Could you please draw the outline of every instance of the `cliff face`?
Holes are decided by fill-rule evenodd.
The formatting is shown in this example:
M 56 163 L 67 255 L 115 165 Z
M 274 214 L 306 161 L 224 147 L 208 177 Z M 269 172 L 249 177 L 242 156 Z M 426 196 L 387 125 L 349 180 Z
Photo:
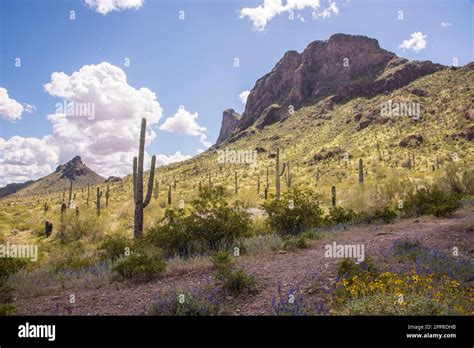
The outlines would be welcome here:
M 241 115 L 236 112 L 232 109 L 228 109 L 223 112 L 221 127 L 219 136 L 215 144 L 219 144 L 229 138 L 232 133 L 237 130 L 241 120 Z
M 226 140 L 233 131 L 245 129 L 253 125 L 259 128 L 279 121 L 288 116 L 288 111 L 291 106 L 295 111 L 303 106 L 312 104 L 324 98 L 329 97 L 336 103 L 348 100 L 357 96 L 371 96 L 397 89 L 406 85 L 416 79 L 425 75 L 433 73 L 443 67 L 428 61 L 422 62 L 411 62 L 381 48 L 376 40 L 367 37 L 342 34 L 336 34 L 326 41 L 317 41 L 310 43 L 303 52 L 288 51 L 270 72 L 257 81 L 248 97 L 245 109 L 241 119 L 236 127 L 234 120 L 230 128 L 230 122 L 223 120 L 222 124 L 227 126 L 224 132 L 221 128 L 218 144 Z M 275 112 L 276 108 L 280 108 L 280 112 Z

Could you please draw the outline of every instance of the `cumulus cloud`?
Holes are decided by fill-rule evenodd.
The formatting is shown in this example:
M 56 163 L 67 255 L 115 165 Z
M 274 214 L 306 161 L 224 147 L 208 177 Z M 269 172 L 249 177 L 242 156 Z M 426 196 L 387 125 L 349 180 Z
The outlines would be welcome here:
M 191 136 L 199 136 L 201 144 L 209 148 L 212 144 L 207 140 L 207 129 L 196 122 L 199 116 L 197 112 L 193 113 L 186 110 L 184 106 L 180 106 L 174 116 L 167 118 L 164 123 L 160 126 L 160 130 L 170 132 L 174 132 Z
M 285 13 L 289 13 L 300 10 L 311 9 L 312 11 L 313 18 L 317 18 L 321 17 L 325 18 L 329 17 L 333 14 L 338 14 L 339 10 L 336 3 L 333 1 L 329 1 L 328 7 L 322 7 L 321 0 L 287 0 L 286 4 L 281 0 L 264 0 L 262 4 L 256 7 L 248 7 L 240 9 L 240 18 L 248 17 L 252 22 L 255 29 L 259 31 L 263 31 L 268 23 L 270 21 L 276 16 Z
M 147 146 L 157 136 L 151 128 L 158 123 L 162 115 L 162 109 L 156 98 L 156 94 L 147 88 L 135 88 L 129 85 L 125 74 L 121 69 L 106 62 L 96 65 L 87 65 L 69 75 L 63 72 L 54 72 L 51 76 L 51 81 L 43 86 L 50 95 L 63 99 L 57 103 L 55 112 L 47 116 L 53 127 L 53 133 L 40 139 L 16 137 L 0 140 L 0 176 L 8 176 L 4 181 L 12 182 L 16 178 L 35 178 L 51 171 L 59 164 L 67 162 L 75 156 L 80 155 L 86 164 L 103 176 L 130 174 L 133 158 L 138 151 L 141 117 L 147 118 Z M 86 110 L 93 111 L 93 118 L 89 114 L 71 113 L 64 109 L 63 105 L 86 106 L 82 109 L 72 108 L 71 111 Z
M 9 97 L 7 89 L 0 87 L 0 116 L 9 121 L 14 121 L 20 119 L 22 114 L 25 109 L 22 104 L 13 99 Z
M 239 95 L 239 100 L 244 104 L 246 104 L 248 96 L 249 96 L 250 92 L 249 90 L 244 90 L 246 91 L 242 91 Z
M 422 50 L 426 48 L 427 43 L 426 38 L 427 36 L 425 35 L 421 32 L 415 32 L 411 34 L 411 38 L 403 41 L 399 46 L 399 48 L 401 48 L 405 50 L 411 50 L 417 53 Z
M 180 162 L 191 158 L 191 156 L 182 154 L 180 151 L 176 151 L 174 155 L 168 155 L 160 154 L 156 156 L 157 166 L 164 165 L 166 165 L 177 162 Z
M 138 9 L 142 7 L 144 0 L 85 0 L 85 2 L 89 7 L 93 9 L 97 12 L 105 15 L 110 12 L 114 11 L 118 11 L 130 9 Z

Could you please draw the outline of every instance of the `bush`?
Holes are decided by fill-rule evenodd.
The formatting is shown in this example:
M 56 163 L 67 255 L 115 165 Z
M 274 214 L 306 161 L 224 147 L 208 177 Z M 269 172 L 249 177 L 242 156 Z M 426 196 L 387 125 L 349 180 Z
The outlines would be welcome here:
M 133 254 L 129 256 L 119 259 L 112 269 L 121 279 L 131 280 L 139 282 L 146 282 L 157 278 L 163 274 L 166 268 L 166 264 L 158 255 L 151 256 L 144 254 Z
M 453 212 L 461 206 L 461 199 L 460 195 L 454 194 L 449 194 L 441 190 L 436 186 L 430 187 L 422 188 L 414 192 L 410 192 L 405 199 L 403 207 L 404 212 L 409 216 L 433 215 L 437 217 L 442 217 L 451 215 Z
M 351 208 L 347 210 L 341 206 L 337 206 L 335 207 L 331 207 L 329 211 L 329 215 L 325 217 L 325 221 L 326 225 L 338 224 L 351 222 L 351 221 L 355 220 L 358 216 Z
M 163 219 L 157 226 L 149 230 L 144 237 L 146 241 L 163 249 L 169 257 L 176 254 L 183 256 L 230 248 L 237 238 L 249 236 L 251 231 L 251 222 L 250 215 L 243 208 L 241 202 L 236 202 L 235 207 L 230 207 L 224 197 L 224 190 L 219 187 L 210 191 L 206 189 L 201 190 L 197 199 L 191 202 L 191 207 L 188 212 L 181 210 L 177 212 L 173 210 L 167 210 Z
M 382 209 L 377 209 L 373 214 L 371 218 L 372 221 L 381 221 L 385 223 L 393 223 L 396 217 L 397 217 L 397 213 L 389 208 L 390 207 L 385 207 Z
M 309 247 L 308 237 L 305 235 L 302 235 L 298 236 L 289 236 L 284 239 L 284 242 L 283 247 L 285 250 L 292 251 L 299 249 L 305 249 Z
M 262 206 L 268 216 L 268 224 L 273 230 L 283 235 L 291 234 L 294 235 L 301 233 L 305 230 L 321 226 L 323 220 L 322 217 L 323 212 L 319 205 L 319 196 L 311 191 L 305 191 L 295 188 L 292 190 L 284 193 L 280 200 L 274 200 L 266 202 Z
M 346 258 L 339 263 L 337 272 L 338 278 L 345 279 L 351 279 L 355 276 L 367 275 L 368 276 L 373 277 L 377 275 L 377 270 L 375 265 L 370 257 L 366 255 L 365 260 L 358 264 L 356 264 L 352 259 Z
M 0 316 L 13 315 L 16 313 L 16 308 L 14 305 L 10 304 L 6 304 L 0 303 Z
M 101 252 L 102 259 L 106 259 L 114 261 L 120 257 L 125 255 L 127 248 L 131 249 L 131 243 L 125 236 L 119 235 L 107 235 L 100 244 L 98 248 Z
M 82 215 L 76 216 L 74 211 L 69 210 L 63 216 L 64 221 L 58 225 L 58 233 L 56 233 L 56 237 L 61 243 L 65 244 L 76 241 L 83 240 L 94 242 L 102 231 L 103 227 L 102 228 L 103 221 L 92 215 Z
M 9 276 L 14 273 L 23 268 L 26 266 L 26 261 L 18 258 L 2 258 L 4 257 L 0 258 L 0 282 L 4 281 Z
M 253 277 L 246 274 L 244 270 L 240 269 L 236 270 L 232 270 L 233 264 L 231 257 L 227 252 L 221 251 L 214 254 L 211 259 L 216 271 L 216 279 L 219 281 L 222 288 L 223 289 L 235 294 L 239 294 L 245 291 L 250 292 L 256 292 L 256 279 Z
M 53 251 L 53 252 L 49 258 L 49 262 L 51 266 L 55 271 L 68 270 L 80 270 L 87 267 L 92 266 L 97 260 L 96 255 L 96 251 L 87 249 L 84 243 L 80 241 L 75 241 L 61 247 Z
M 207 316 L 216 315 L 219 310 L 215 301 L 211 296 L 207 296 L 200 292 L 194 292 L 176 291 L 163 294 L 158 294 L 150 310 L 150 315 L 181 316 Z

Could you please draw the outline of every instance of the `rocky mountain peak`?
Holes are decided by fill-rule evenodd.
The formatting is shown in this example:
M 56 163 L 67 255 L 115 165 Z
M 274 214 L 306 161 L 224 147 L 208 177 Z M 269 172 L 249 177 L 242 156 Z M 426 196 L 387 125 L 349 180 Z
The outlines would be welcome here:
M 229 120 L 228 115 L 223 117 L 221 132 L 217 144 L 223 143 L 235 130 L 243 130 L 254 125 L 259 126 L 272 124 L 288 116 L 286 111 L 291 105 L 295 111 L 305 105 L 314 104 L 327 97 L 331 97 L 331 101 L 336 103 L 344 101 L 360 96 L 372 96 L 397 89 L 406 85 L 420 77 L 435 72 L 443 67 L 428 61 L 424 62 L 411 62 L 381 48 L 376 39 L 358 35 L 336 34 L 324 41 L 315 41 L 309 44 L 303 52 L 288 51 L 269 73 L 258 80 L 248 96 L 244 113 L 239 122 L 235 119 Z
M 71 180 L 75 180 L 79 177 L 89 175 L 87 174 L 92 174 L 97 175 L 93 171 L 84 164 L 80 156 L 75 156 L 74 158 L 65 164 L 61 165 L 56 168 L 56 172 L 61 174 L 60 178 L 65 178 Z

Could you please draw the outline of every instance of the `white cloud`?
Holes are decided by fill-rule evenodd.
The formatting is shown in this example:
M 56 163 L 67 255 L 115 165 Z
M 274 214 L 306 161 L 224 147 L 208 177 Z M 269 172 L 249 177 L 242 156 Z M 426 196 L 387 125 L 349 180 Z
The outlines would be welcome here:
M 89 7 L 93 9 L 97 12 L 105 15 L 110 12 L 115 11 L 119 11 L 129 9 L 138 9 L 142 7 L 144 0 L 85 0 L 85 2 Z
M 312 13 L 313 18 L 321 18 L 325 19 L 330 17 L 333 15 L 338 15 L 339 13 L 339 8 L 338 8 L 336 3 L 334 2 L 330 2 L 329 6 L 321 11 L 320 12 L 314 11 Z
M 162 154 L 156 155 L 157 159 L 157 166 L 163 165 L 167 165 L 172 163 L 179 162 L 186 160 L 191 158 L 193 156 L 181 154 L 181 152 L 180 151 L 176 151 L 176 153 L 172 155 L 166 155 Z
M 239 95 L 239 100 L 244 104 L 246 104 L 248 96 L 249 96 L 250 92 L 249 90 L 244 90 L 246 91 L 242 91 Z
M 416 53 L 426 48 L 426 43 L 427 45 L 426 37 L 428 37 L 421 32 L 415 32 L 411 34 L 411 38 L 403 41 L 399 46 L 399 48 L 401 48 L 405 50 L 412 50 Z
M 184 106 L 180 106 L 174 116 L 167 118 L 164 123 L 160 126 L 160 130 L 170 132 L 174 132 L 191 136 L 199 136 L 201 144 L 207 148 L 213 144 L 207 141 L 207 129 L 196 122 L 199 116 L 197 112 L 196 113 L 192 113 L 186 110 Z
M 453 25 L 452 23 L 446 22 L 441 22 L 440 25 L 442 27 L 449 27 Z
M 263 31 L 268 23 L 270 21 L 276 16 L 286 12 L 291 13 L 294 11 L 299 11 L 307 9 L 311 9 L 314 18 L 322 17 L 325 18 L 329 17 L 333 14 L 338 14 L 339 10 L 336 3 L 334 1 L 330 1 L 328 6 L 322 9 L 321 0 L 287 0 L 286 4 L 281 0 L 264 0 L 262 4 L 256 7 L 252 7 L 242 8 L 240 11 L 240 18 L 248 17 L 252 22 L 255 29 L 259 31 Z M 305 20 L 297 15 L 297 18 L 303 21 Z
M 138 153 L 138 148 L 141 118 L 146 117 L 148 127 L 146 139 L 149 145 L 156 135 L 150 128 L 158 123 L 162 115 L 162 109 L 153 92 L 147 88 L 136 89 L 128 84 L 125 73 L 119 68 L 108 63 L 104 62 L 97 65 L 87 65 L 69 75 L 63 72 L 54 72 L 51 76 L 51 82 L 44 85 L 45 90 L 53 96 L 64 98 L 67 103 L 73 102 L 77 105 L 92 104 L 95 114 L 93 118 L 76 115 L 71 115 L 59 110 L 47 117 L 54 129 L 51 134 L 40 139 L 16 137 L 0 141 L 0 177 L 4 172 L 4 181 L 10 182 L 17 178 L 35 178 L 49 172 L 59 164 L 65 163 L 79 154 L 86 164 L 103 176 L 116 175 L 125 175 L 131 172 L 133 157 Z M 63 104 L 61 100 L 56 109 Z
M 9 121 L 14 121 L 20 119 L 23 112 L 25 108 L 20 103 L 13 99 L 9 97 L 7 89 L 0 87 L 0 116 Z

